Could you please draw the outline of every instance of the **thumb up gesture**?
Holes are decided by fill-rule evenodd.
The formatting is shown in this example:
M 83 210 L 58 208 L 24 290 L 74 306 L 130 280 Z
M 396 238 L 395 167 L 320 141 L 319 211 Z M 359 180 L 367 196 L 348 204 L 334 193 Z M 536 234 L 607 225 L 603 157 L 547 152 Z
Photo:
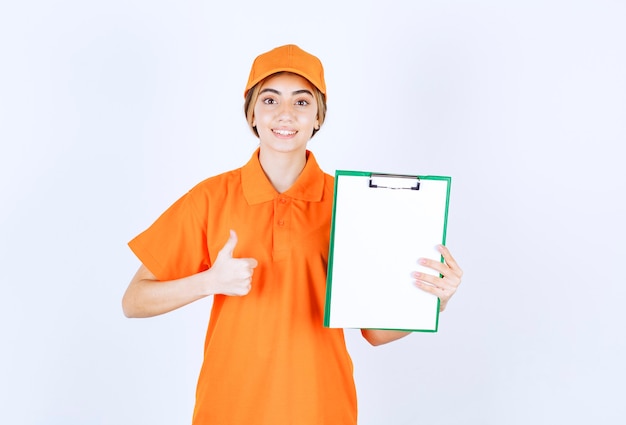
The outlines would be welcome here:
M 212 275 L 212 280 L 214 287 L 214 293 L 219 294 L 235 296 L 241 296 L 245 295 L 250 291 L 253 273 L 255 268 L 258 264 L 257 260 L 253 258 L 233 258 L 233 252 L 238 241 L 236 233 L 231 229 L 229 238 L 219 253 L 214 263 L 208 272 Z

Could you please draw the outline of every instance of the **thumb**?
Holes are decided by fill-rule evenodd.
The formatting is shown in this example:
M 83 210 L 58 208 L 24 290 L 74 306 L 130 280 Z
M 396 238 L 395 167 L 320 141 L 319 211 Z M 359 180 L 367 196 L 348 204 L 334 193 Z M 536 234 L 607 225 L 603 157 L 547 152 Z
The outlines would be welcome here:
M 230 234 L 229 238 L 221 250 L 219 254 L 227 255 L 227 256 L 232 258 L 234 249 L 238 241 L 237 235 L 236 234 L 234 230 L 230 230 Z

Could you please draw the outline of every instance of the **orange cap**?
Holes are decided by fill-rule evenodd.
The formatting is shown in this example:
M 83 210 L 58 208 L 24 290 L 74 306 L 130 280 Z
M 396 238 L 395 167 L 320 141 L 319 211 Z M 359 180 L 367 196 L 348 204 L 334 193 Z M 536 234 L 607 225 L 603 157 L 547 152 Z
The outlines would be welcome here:
M 265 78 L 273 74 L 284 71 L 293 73 L 301 76 L 305 78 L 326 96 L 326 88 L 322 63 L 317 57 L 303 50 L 295 45 L 291 44 L 275 48 L 256 57 L 252 65 L 248 81 L 244 93 L 244 98 L 250 89 Z

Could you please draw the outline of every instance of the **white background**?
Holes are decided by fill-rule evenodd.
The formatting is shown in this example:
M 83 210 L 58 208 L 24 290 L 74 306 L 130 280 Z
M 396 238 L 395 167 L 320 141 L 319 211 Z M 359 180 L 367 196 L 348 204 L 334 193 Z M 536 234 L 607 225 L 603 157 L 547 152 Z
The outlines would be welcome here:
M 161 317 L 139 321 L 123 318 L 120 297 L 139 264 L 125 244 L 200 179 L 243 165 L 257 145 L 242 116 L 242 91 L 254 56 L 280 44 L 295 43 L 319 56 L 326 67 L 329 96 L 329 120 L 309 146 L 329 174 L 337 168 L 448 175 L 453 178 L 447 243 L 466 272 L 462 287 L 442 315 L 438 334 L 416 334 L 387 346 L 370 348 L 355 331 L 346 332 L 358 387 L 361 424 L 624 424 L 626 380 L 624 245 L 624 146 L 626 139 L 626 5 L 620 1 L 335 1 L 120 1 L 2 1 L 0 21 L 0 423 L 36 425 L 188 424 L 190 419 L 210 299 Z

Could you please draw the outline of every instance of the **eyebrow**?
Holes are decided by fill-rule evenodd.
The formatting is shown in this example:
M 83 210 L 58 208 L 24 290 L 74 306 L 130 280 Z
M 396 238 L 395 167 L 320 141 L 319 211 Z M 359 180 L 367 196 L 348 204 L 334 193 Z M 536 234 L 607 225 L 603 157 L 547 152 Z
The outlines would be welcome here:
M 312 92 L 310 90 L 304 89 L 300 89 L 302 90 L 297 90 L 292 92 L 292 95 L 307 94 L 311 96 L 313 96 Z M 279 91 L 271 88 L 266 88 L 262 90 L 259 94 L 262 94 L 266 92 L 270 92 L 275 94 L 277 95 L 281 95 L 283 94 Z

